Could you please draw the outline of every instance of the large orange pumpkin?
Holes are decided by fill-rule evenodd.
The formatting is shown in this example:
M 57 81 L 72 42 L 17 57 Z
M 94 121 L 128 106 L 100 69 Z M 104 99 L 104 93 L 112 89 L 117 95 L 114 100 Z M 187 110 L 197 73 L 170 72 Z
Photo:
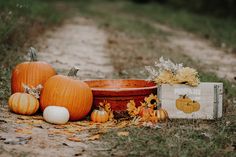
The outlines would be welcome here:
M 14 69 L 12 73 L 11 82 L 11 87 L 12 93 L 20 92 L 24 92 L 23 86 L 22 85 L 24 84 L 29 86 L 30 87 L 35 87 L 40 84 L 42 85 L 52 76 L 56 74 L 55 70 L 54 70 L 50 64 L 41 61 L 37 61 L 36 52 L 37 51 L 33 48 L 30 48 L 30 49 L 29 53 L 31 57 L 31 61 L 18 64 Z
M 43 111 L 47 106 L 62 106 L 67 108 L 70 114 L 70 120 L 79 120 L 83 118 L 88 114 L 91 109 L 93 97 L 92 92 L 88 85 L 85 83 L 72 77 L 69 77 L 74 74 L 75 76 L 78 69 L 73 68 L 71 71 L 68 75 L 71 75 L 69 76 L 58 75 L 51 77 L 51 78 L 47 80 L 41 93 L 40 102 L 40 106 Z

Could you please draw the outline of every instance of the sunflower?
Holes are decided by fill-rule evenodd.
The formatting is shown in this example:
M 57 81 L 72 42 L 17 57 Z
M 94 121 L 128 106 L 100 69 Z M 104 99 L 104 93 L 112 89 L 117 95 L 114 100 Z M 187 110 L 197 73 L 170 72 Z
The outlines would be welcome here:
M 151 95 L 148 96 L 150 97 L 145 97 L 145 100 L 144 98 L 146 105 L 147 103 L 147 106 L 153 109 L 156 109 L 159 104 L 160 101 L 159 100 L 156 95 L 151 94 Z

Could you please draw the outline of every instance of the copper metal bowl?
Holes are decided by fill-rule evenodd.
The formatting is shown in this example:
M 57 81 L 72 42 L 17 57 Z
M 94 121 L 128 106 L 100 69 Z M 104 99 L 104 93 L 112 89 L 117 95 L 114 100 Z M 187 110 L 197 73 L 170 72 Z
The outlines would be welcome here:
M 148 96 L 152 93 L 157 95 L 157 87 L 155 83 L 144 80 L 124 80 L 120 79 L 122 80 L 91 80 L 85 81 L 90 87 L 92 89 L 93 95 L 93 105 L 98 107 L 99 103 L 99 102 L 103 102 L 105 100 L 111 104 L 111 106 L 112 110 L 117 111 L 122 111 L 126 110 L 126 106 L 127 104 L 130 100 L 134 100 L 136 103 L 136 105 L 139 105 L 141 101 L 144 101 L 144 98 Z

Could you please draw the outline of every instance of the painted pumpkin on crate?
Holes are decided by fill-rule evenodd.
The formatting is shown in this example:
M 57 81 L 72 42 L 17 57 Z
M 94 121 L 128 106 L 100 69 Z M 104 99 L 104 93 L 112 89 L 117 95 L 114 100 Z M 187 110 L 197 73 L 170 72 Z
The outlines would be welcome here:
M 93 97 L 92 92 L 88 85 L 82 81 L 81 81 L 74 78 L 72 77 L 76 75 L 78 69 L 74 68 L 72 68 L 68 75 L 69 76 L 58 75 L 51 77 L 44 85 L 44 87 L 41 93 L 40 102 L 40 106 L 43 111 L 47 106 L 59 106 L 66 107 L 68 110 L 70 114 L 70 120 L 79 120 L 83 118 L 90 112 L 93 100 Z
M 55 71 L 50 64 L 41 61 L 37 61 L 36 52 L 37 51 L 33 48 L 30 48 L 29 52 L 31 59 L 32 60 L 28 62 L 24 62 L 19 64 L 14 68 L 12 72 L 11 83 L 11 87 L 12 93 L 21 92 L 25 91 L 24 90 L 22 86 L 22 84 L 28 85 L 30 87 L 35 87 L 40 84 L 42 85 L 51 77 L 57 73 Z
M 103 123 L 108 121 L 109 119 L 109 114 L 103 109 L 98 109 L 100 110 L 95 109 L 92 113 L 91 116 L 91 120 L 94 122 Z
M 178 99 L 176 101 L 176 108 L 179 110 L 184 112 L 185 113 L 190 114 L 190 113 L 198 111 L 200 108 L 200 104 L 196 101 L 191 99 L 185 95 L 183 96 L 182 96 Z
M 176 108 L 179 110 L 183 110 L 183 107 L 187 105 L 187 104 L 192 102 L 192 98 L 191 100 L 187 95 L 181 95 L 180 98 L 179 97 L 176 101 Z
M 14 93 L 14 94 L 10 96 L 8 103 L 10 110 L 14 112 L 14 113 L 26 115 L 31 115 L 35 113 L 38 109 L 39 108 L 39 104 L 38 99 L 37 99 L 33 96 L 29 94 L 25 93 Z
M 182 111 L 185 113 L 192 113 L 198 111 L 200 108 L 200 104 L 198 102 L 194 101 L 193 101 L 189 103 L 188 103 L 182 107 Z

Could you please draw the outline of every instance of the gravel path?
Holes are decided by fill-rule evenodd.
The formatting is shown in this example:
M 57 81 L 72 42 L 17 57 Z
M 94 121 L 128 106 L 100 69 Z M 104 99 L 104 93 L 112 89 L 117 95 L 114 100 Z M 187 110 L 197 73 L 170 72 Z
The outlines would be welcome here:
M 40 48 L 40 52 L 39 56 L 40 60 L 43 60 L 53 65 L 57 69 L 58 73 L 67 74 L 67 73 L 71 67 L 76 66 L 80 68 L 79 77 L 81 79 L 107 78 L 112 75 L 113 67 L 109 58 L 105 51 L 105 46 L 107 41 L 107 37 L 106 33 L 99 29 L 90 21 L 85 19 L 79 18 L 75 18 L 67 23 L 63 26 L 54 30 L 56 31 L 49 32 L 43 37 L 39 40 L 38 44 Z

